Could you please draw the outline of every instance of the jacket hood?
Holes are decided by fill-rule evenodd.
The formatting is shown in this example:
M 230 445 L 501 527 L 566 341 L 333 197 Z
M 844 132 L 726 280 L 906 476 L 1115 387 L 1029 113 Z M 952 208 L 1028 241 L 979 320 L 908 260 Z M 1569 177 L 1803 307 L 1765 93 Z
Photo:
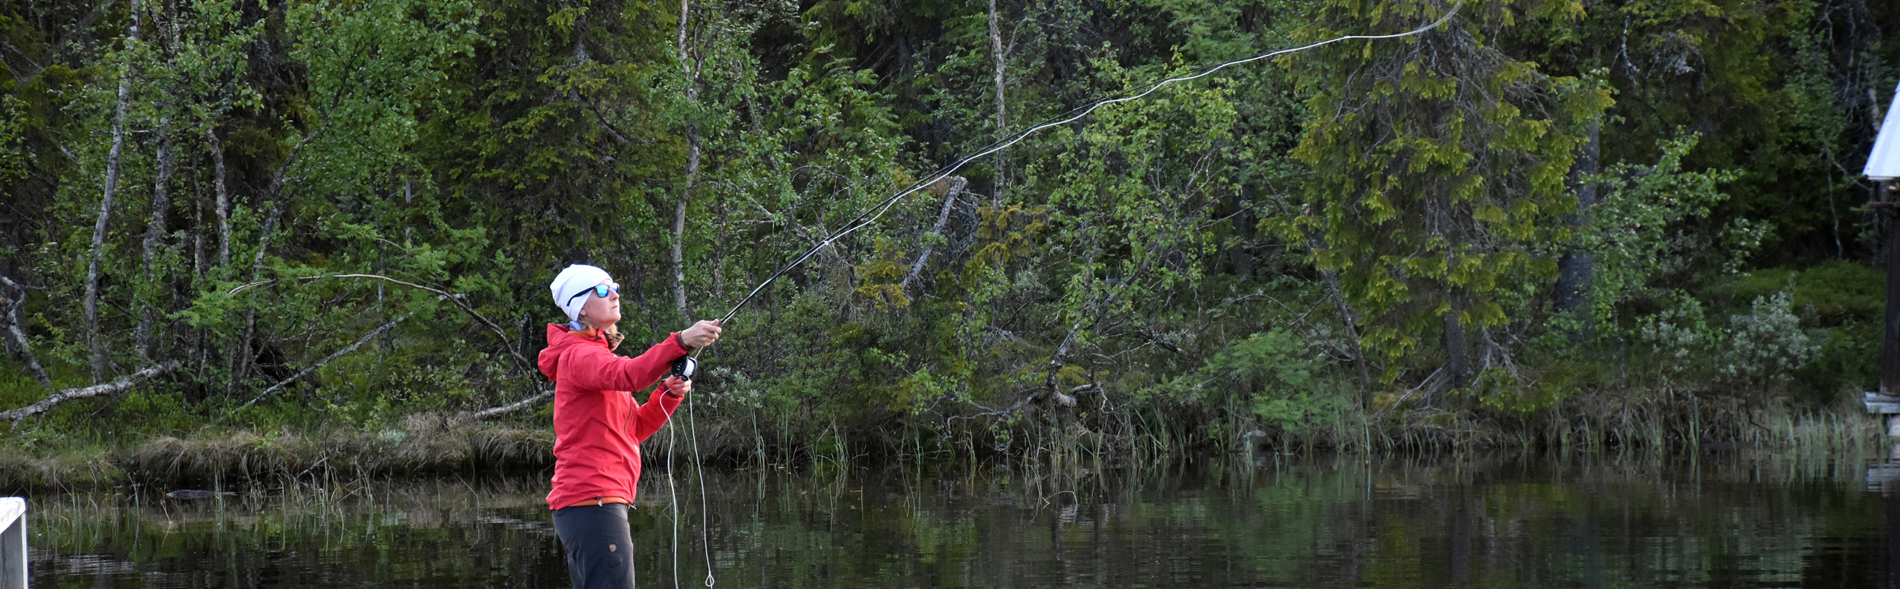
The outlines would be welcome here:
M 598 337 L 584 337 L 564 326 L 556 324 L 549 324 L 547 331 L 548 346 L 538 354 L 537 364 L 542 373 L 552 380 L 558 372 L 560 358 L 571 348 L 589 345 L 607 347 L 606 341 Z

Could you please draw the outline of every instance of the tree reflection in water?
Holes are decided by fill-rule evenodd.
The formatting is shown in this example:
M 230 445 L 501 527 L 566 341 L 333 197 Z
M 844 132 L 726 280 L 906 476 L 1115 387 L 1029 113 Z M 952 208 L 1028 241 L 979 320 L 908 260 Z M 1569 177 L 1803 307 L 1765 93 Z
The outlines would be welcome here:
M 1154 467 L 1141 473 L 1051 473 L 1023 467 L 941 472 L 907 468 L 801 472 L 774 468 L 708 473 L 712 551 L 719 587 L 1470 587 L 1887 586 L 1897 562 L 1889 536 L 1892 496 L 1867 487 L 1865 458 L 1733 452 L 1664 459 L 1509 457 L 1402 460 L 1267 457 L 1257 460 Z M 160 491 L 47 495 L 31 498 L 33 587 L 351 587 L 374 584 L 420 587 L 565 587 L 567 574 L 543 502 L 545 477 L 525 476 L 475 480 L 321 481 L 190 501 L 165 498 Z M 643 585 L 673 587 L 672 526 L 664 476 L 648 476 L 633 521 Z M 700 587 L 705 568 L 693 478 L 681 477 L 680 587 Z

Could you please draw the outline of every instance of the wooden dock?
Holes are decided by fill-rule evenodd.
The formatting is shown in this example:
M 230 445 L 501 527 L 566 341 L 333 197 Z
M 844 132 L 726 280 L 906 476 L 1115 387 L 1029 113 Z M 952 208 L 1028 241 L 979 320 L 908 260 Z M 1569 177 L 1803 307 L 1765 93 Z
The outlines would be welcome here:
M 28 586 L 27 567 L 27 532 L 26 503 L 23 498 L 13 497 L 0 498 L 0 589 L 24 589 Z
M 1877 392 L 1866 392 L 1863 397 L 1863 405 L 1867 413 L 1882 416 L 1883 420 L 1882 424 L 1890 437 L 1900 437 L 1900 397 L 1884 395 Z

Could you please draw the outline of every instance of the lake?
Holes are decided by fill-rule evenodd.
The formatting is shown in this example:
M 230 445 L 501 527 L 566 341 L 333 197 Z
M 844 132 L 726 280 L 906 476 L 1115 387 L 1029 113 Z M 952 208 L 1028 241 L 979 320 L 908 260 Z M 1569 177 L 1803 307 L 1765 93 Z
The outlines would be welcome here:
M 683 468 L 672 482 L 680 512 L 676 521 L 663 468 L 649 467 L 632 518 L 642 588 L 705 587 L 709 554 L 716 587 L 1470 587 L 1889 587 L 1900 582 L 1891 520 L 1900 519 L 1900 496 L 1868 488 L 1867 471 L 1877 458 L 1802 459 L 1772 452 L 1728 452 L 1663 458 L 1466 456 L 1420 459 L 1278 456 L 1157 466 L 1142 471 L 1045 473 L 1022 467 L 946 472 L 904 467 L 707 470 L 702 498 L 699 479 Z M 113 493 L 51 493 L 30 497 L 31 579 L 34 587 L 554 587 L 568 586 L 560 546 L 544 504 L 545 474 L 419 481 L 305 479 L 301 484 L 195 500 L 168 499 L 163 489 Z

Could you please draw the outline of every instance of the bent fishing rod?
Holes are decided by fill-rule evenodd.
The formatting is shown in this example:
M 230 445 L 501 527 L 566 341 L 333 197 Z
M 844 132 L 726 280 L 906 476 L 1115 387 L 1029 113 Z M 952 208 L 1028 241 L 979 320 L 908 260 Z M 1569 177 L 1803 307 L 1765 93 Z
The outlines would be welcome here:
M 1227 68 L 1308 50 L 1343 41 L 1396 39 L 1417 35 L 1446 23 L 1460 11 L 1464 0 L 1457 0 L 1447 12 L 1437 20 L 1406 32 L 1382 35 L 1346 35 L 1300 46 L 1221 63 L 1195 74 L 1166 78 L 1150 85 L 1139 93 L 1092 102 L 1048 121 L 1029 127 L 990 144 L 972 154 L 959 159 L 860 212 L 825 238 L 782 266 L 753 289 L 717 321 L 721 324 L 727 322 L 769 285 L 828 246 L 847 235 L 875 222 L 899 201 L 950 176 L 971 162 L 1006 149 L 1042 130 L 1070 123 L 1087 116 L 1103 106 L 1139 100 L 1168 85 L 1203 78 Z M 696 372 L 698 355 L 702 348 L 674 362 L 672 374 L 689 381 Z

